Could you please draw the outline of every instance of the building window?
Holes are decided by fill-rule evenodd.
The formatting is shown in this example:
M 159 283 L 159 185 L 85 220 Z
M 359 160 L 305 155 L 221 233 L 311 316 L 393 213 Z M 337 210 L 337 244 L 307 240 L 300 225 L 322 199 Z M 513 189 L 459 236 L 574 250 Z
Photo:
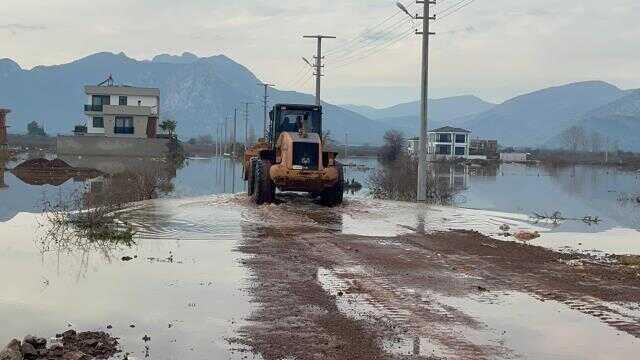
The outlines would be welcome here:
M 134 130 L 133 119 L 132 117 L 117 117 L 115 118 L 115 122 L 114 133 L 117 134 L 134 134 Z
M 436 135 L 436 142 L 449 143 L 451 143 L 452 137 L 451 139 L 451 134 L 445 133 L 439 133 L 437 134 Z
M 92 105 L 100 105 L 98 106 L 105 105 L 110 105 L 110 96 L 100 95 L 93 95 L 92 98 Z
M 466 135 L 464 134 L 456 134 L 455 137 L 456 143 L 466 143 Z
M 455 155 L 458 156 L 464 156 L 465 154 L 465 147 L 455 147 Z
M 451 146 L 449 145 L 437 145 L 436 148 L 436 154 L 439 155 L 450 155 L 451 153 Z
M 122 106 L 126 106 L 128 105 L 127 96 L 119 96 L 119 105 Z
M 93 117 L 93 127 L 96 128 L 104 128 L 104 121 L 103 117 Z

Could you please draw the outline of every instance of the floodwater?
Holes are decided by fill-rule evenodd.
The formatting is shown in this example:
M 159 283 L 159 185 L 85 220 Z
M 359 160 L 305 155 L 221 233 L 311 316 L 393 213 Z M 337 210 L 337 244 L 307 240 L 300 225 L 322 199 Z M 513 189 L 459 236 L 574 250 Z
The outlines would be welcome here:
M 241 264 L 241 255 L 233 250 L 243 238 L 243 227 L 259 221 L 255 208 L 246 201 L 244 184 L 240 178 L 242 166 L 228 159 L 207 159 L 191 159 L 171 177 L 172 186 L 157 199 L 135 204 L 122 215 L 137 231 L 134 246 L 114 246 L 76 241 L 69 245 L 43 237 L 47 225 L 40 213 L 42 199 L 79 188 L 92 188 L 99 179 L 70 179 L 60 185 L 34 184 L 7 171 L 0 172 L 0 273 L 3 289 L 0 293 L 0 342 L 29 334 L 50 336 L 71 326 L 77 329 L 106 330 L 121 338 L 123 347 L 138 358 L 175 359 L 243 358 L 248 355 L 226 342 L 253 309 L 244 288 L 249 287 L 247 270 Z M 366 186 L 362 191 L 347 196 L 346 206 L 333 210 L 327 210 L 304 199 L 284 196 L 285 203 L 273 207 L 278 219 L 292 218 L 299 224 L 312 224 L 344 233 L 382 237 L 417 231 L 456 229 L 473 229 L 498 237 L 500 224 L 509 224 L 512 229 L 539 230 L 543 235 L 531 243 L 553 248 L 640 254 L 640 205 L 632 199 L 640 190 L 638 173 L 588 167 L 550 169 L 508 164 L 489 170 L 470 167 L 451 167 L 446 175 L 459 192 L 454 206 L 428 206 L 370 199 L 366 188 L 368 173 L 377 166 L 375 159 L 352 159 L 359 167 L 348 167 L 347 179 L 355 178 Z M 483 341 L 497 341 L 524 358 L 547 358 L 556 353 L 558 358 L 576 358 L 587 349 L 597 358 L 616 358 L 640 349 L 637 339 L 621 334 L 597 320 L 559 303 L 543 302 L 524 294 L 498 294 L 493 300 L 441 298 L 442 303 L 468 313 L 487 327 Z M 142 166 L 134 159 L 127 165 L 111 159 L 79 159 L 64 159 L 74 166 L 94 165 L 107 172 Z M 602 220 L 598 225 L 588 225 L 578 220 L 566 220 L 555 223 L 531 219 L 533 213 L 550 214 L 556 211 L 569 218 L 596 216 Z M 438 349 L 425 338 L 416 342 L 425 351 L 436 354 Z M 416 340 L 407 339 L 409 345 L 415 348 Z M 142 339 L 145 334 L 152 338 L 147 344 Z M 136 257 L 130 261 L 122 261 L 123 256 Z M 579 352 L 575 347 L 577 340 L 583 346 Z M 17 163 L 6 163 L 3 167 L 12 168 Z M 461 336 L 480 336 L 463 332 Z
M 142 204 L 129 212 L 126 217 L 143 227 L 132 247 L 75 242 L 72 249 L 42 236 L 44 232 L 37 215 L 22 213 L 0 225 L 2 240 L 0 247 L 0 268 L 3 290 L 0 296 L 0 339 L 21 338 L 27 334 L 50 336 L 67 328 L 109 331 L 121 339 L 122 347 L 138 358 L 178 359 L 242 358 L 243 354 L 229 350 L 226 339 L 235 335 L 234 330 L 252 309 L 244 292 L 246 274 L 239 261 L 239 254 L 233 251 L 241 236 L 239 222 L 243 210 L 238 206 L 224 202 L 222 197 L 204 200 L 167 200 Z M 124 256 L 137 257 L 129 261 L 120 260 Z M 141 339 L 147 334 L 152 340 L 146 343 Z
M 588 166 L 575 166 L 556 168 L 517 164 L 503 164 L 499 166 L 481 168 L 463 165 L 439 165 L 438 169 L 432 169 L 440 179 L 445 179 L 457 193 L 454 197 L 454 206 L 425 206 L 388 201 L 380 202 L 368 208 L 364 215 L 353 214 L 352 219 L 346 221 L 346 226 L 353 226 L 353 233 L 365 234 L 376 231 L 389 235 L 406 232 L 422 226 L 428 230 L 473 229 L 489 235 L 508 240 L 499 236 L 501 223 L 511 225 L 512 231 L 521 230 L 540 231 L 543 235 L 531 243 L 559 250 L 568 249 L 593 253 L 640 254 L 640 171 Z M 347 177 L 356 179 L 366 185 L 368 172 L 349 169 Z M 536 219 L 535 214 L 550 216 L 558 211 L 566 220 L 553 221 Z M 372 168 L 377 167 L 375 159 L 354 159 L 353 163 Z M 580 220 L 587 216 L 600 219 L 598 223 L 586 223 Z M 362 224 L 363 217 L 372 219 L 373 224 Z M 359 193 L 359 197 L 367 197 L 366 187 Z

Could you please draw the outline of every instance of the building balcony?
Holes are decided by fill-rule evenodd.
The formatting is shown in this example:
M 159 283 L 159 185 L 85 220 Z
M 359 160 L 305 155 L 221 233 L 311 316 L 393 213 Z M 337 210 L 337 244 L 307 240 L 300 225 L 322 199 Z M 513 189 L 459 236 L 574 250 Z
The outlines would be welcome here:
M 153 114 L 152 107 L 144 106 L 136 106 L 114 105 L 104 105 L 104 115 L 116 115 L 139 116 L 149 116 Z
M 90 105 L 84 105 L 84 111 L 88 116 L 97 115 L 96 113 L 102 113 L 98 116 L 107 115 L 115 115 L 138 116 L 158 116 L 158 107 L 140 106 L 114 105 Z
M 94 105 L 90 104 L 86 105 L 85 103 L 84 107 L 84 111 L 87 112 L 102 112 L 103 110 L 103 105 Z

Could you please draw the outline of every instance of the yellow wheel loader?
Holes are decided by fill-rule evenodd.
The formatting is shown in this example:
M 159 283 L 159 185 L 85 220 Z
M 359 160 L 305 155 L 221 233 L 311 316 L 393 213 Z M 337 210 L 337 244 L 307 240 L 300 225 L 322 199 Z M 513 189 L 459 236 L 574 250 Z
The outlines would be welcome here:
M 324 206 L 336 206 L 343 202 L 344 180 L 342 165 L 336 161 L 337 153 L 325 150 L 322 135 L 322 106 L 291 104 L 276 104 L 269 113 L 270 122 L 266 139 L 259 139 L 257 143 L 246 150 L 244 158 L 244 179 L 247 183 L 247 193 L 257 205 L 275 202 L 276 189 L 284 191 L 306 192 L 319 199 Z

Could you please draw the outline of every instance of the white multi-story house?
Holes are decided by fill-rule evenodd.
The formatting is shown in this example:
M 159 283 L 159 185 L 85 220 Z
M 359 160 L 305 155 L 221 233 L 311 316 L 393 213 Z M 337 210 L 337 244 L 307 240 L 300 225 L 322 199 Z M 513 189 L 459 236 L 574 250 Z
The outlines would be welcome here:
M 427 152 L 430 159 L 451 158 L 468 158 L 471 132 L 465 129 L 447 126 L 435 129 L 428 132 L 428 137 Z M 417 155 L 419 146 L 419 138 L 413 138 L 408 140 L 408 153 Z
M 467 158 L 469 155 L 470 136 L 471 132 L 465 129 L 447 126 L 435 129 L 428 132 L 429 139 L 428 154 L 438 157 L 444 156 L 453 158 L 458 157 Z
M 107 85 L 85 86 L 85 92 L 87 96 L 87 102 L 84 106 L 84 111 L 87 118 L 86 135 L 112 137 L 155 138 L 158 131 L 158 121 L 160 114 L 160 90 L 156 88 L 147 88 L 108 84 Z

